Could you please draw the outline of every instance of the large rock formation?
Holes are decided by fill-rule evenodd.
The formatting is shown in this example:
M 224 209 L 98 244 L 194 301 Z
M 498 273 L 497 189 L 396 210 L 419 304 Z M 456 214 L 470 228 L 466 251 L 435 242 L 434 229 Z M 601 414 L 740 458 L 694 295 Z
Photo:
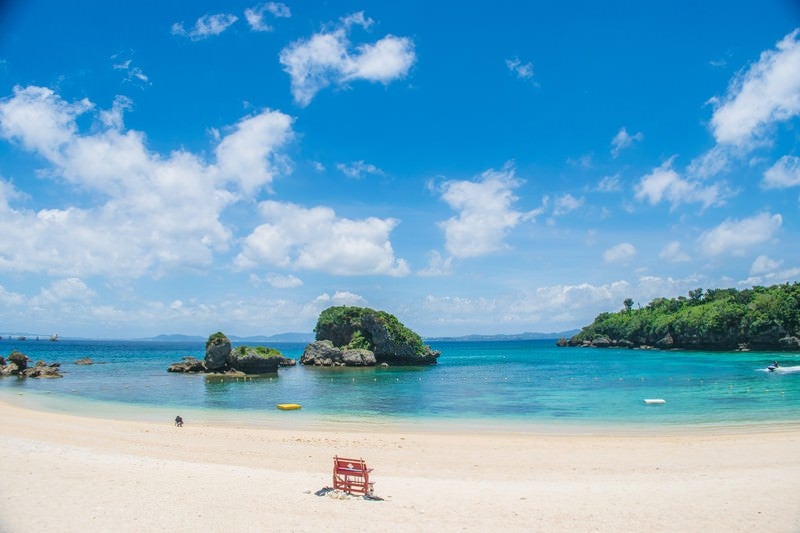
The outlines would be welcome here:
M 321 313 L 315 328 L 316 342 L 309 344 L 300 360 L 301 364 L 323 366 L 372 366 L 378 364 L 413 365 L 425 365 L 436 364 L 440 353 L 423 344 L 420 336 L 403 325 L 392 314 L 367 308 L 342 306 L 329 308 Z
M 232 349 L 230 340 L 221 332 L 217 332 L 209 337 L 206 344 L 206 349 L 204 362 L 206 370 L 211 371 L 225 370 L 229 363 L 229 359 Z
M 209 337 L 206 344 L 205 358 L 202 362 L 191 356 L 184 357 L 183 361 L 170 365 L 168 372 L 187 373 L 198 373 L 202 372 L 242 374 L 267 374 L 277 372 L 278 366 L 290 366 L 294 364 L 294 360 L 285 358 L 279 351 L 272 348 L 240 346 L 233 349 L 230 341 L 222 332 L 217 332 Z
M 15 350 L 9 356 L 7 361 L 0 356 L 0 376 L 12 376 L 38 378 L 58 378 L 62 377 L 60 371 L 60 363 L 55 362 L 49 364 L 44 361 L 37 361 L 33 367 L 28 365 L 30 359 L 24 354 Z
M 253 347 L 240 346 L 232 351 L 228 359 L 230 367 L 235 370 L 248 374 L 264 374 L 277 372 L 282 356 L 277 350 L 260 347 L 251 348 Z
M 376 362 L 375 354 L 371 351 L 364 349 L 342 349 L 334 346 L 332 341 L 328 340 L 316 341 L 306 346 L 305 350 L 301 358 L 300 363 L 305 365 L 328 366 L 374 366 Z

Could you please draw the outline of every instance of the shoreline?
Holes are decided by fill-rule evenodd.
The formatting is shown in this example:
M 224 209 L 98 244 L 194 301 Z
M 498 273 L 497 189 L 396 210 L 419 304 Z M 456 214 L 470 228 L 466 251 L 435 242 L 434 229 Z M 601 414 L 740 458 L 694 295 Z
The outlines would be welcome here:
M 246 410 L 182 408 L 176 406 L 160 407 L 144 404 L 119 403 L 79 398 L 69 398 L 59 394 L 20 392 L 13 393 L 0 389 L 0 403 L 33 411 L 39 411 L 68 416 L 78 416 L 98 420 L 115 419 L 158 424 L 171 421 L 177 413 L 194 426 L 236 429 L 271 429 L 278 425 L 288 429 L 319 431 L 360 431 L 503 435 L 604 435 L 608 436 L 734 434 L 758 432 L 780 432 L 800 428 L 800 420 L 722 421 L 691 423 L 656 420 L 652 422 L 560 419 L 556 420 L 440 417 L 416 418 L 385 416 L 363 416 L 319 414 L 303 410 L 284 412 L 276 409 Z M 648 408 L 656 411 L 661 405 Z
M 791 424 L 677 433 L 589 434 L 472 432 L 361 425 L 335 428 L 251 427 L 191 423 L 176 429 L 169 420 L 160 422 L 79 416 L 20 407 L 0 398 L 0 468 L 5 478 L 0 490 L 4 505 L 0 513 L 0 529 L 14 531 L 181 531 L 266 530 L 286 531 L 390 529 L 394 531 L 449 530 L 483 531 L 498 528 L 513 531 L 599 530 L 698 531 L 797 531 L 800 526 L 800 503 L 794 496 L 800 488 L 800 424 Z M 374 471 L 375 493 L 385 501 L 318 497 L 312 493 L 330 484 L 332 456 L 363 457 Z

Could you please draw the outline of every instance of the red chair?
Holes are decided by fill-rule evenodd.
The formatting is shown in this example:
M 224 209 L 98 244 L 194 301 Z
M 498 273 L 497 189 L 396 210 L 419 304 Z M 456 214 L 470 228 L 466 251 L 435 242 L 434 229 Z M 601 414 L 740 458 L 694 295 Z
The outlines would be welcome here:
M 334 489 L 341 490 L 349 494 L 363 495 L 372 494 L 372 484 L 369 480 L 369 473 L 373 470 L 367 467 L 363 459 L 352 459 L 335 456 L 333 467 L 333 483 Z

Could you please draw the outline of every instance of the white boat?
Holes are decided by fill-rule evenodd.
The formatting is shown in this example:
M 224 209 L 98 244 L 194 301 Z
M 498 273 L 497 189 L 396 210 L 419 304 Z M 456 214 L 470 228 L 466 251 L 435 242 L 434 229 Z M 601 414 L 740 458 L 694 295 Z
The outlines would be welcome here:
M 659 398 L 648 398 L 643 400 L 646 405 L 654 405 L 665 404 L 666 400 Z

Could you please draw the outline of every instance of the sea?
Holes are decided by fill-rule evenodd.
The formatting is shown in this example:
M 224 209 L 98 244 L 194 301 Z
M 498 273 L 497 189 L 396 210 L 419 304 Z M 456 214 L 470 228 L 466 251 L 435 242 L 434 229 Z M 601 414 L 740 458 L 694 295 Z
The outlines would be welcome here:
M 300 366 L 280 368 L 277 374 L 236 379 L 217 375 L 168 373 L 166 368 L 188 356 L 204 358 L 204 343 L 115 340 L 22 340 L 5 338 L 0 341 L 0 355 L 7 357 L 14 349 L 23 352 L 33 361 L 60 362 L 62 379 L 0 378 L 0 400 L 27 407 L 104 418 L 171 421 L 178 414 L 188 423 L 294 427 L 401 427 L 498 431 L 552 430 L 557 431 L 594 431 L 606 428 L 638 429 L 796 424 L 800 420 L 800 354 L 773 352 L 728 352 L 672 351 L 557 347 L 554 340 L 431 343 L 441 354 L 437 365 L 422 367 L 325 368 Z M 287 357 L 299 359 L 306 345 L 299 343 L 271 343 Z M 299 403 L 301 410 L 279 411 L 276 404 Z M 78 366 L 76 360 L 89 357 L 95 364 Z M 774 359 L 781 364 L 776 372 L 766 370 Z

